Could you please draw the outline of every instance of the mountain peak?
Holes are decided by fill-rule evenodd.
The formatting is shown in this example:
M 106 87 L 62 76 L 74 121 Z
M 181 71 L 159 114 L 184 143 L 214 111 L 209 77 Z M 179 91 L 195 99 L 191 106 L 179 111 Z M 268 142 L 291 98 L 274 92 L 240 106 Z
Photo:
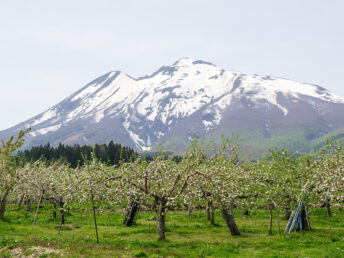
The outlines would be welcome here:
M 174 63 L 173 62 L 173 66 L 183 66 L 192 64 L 193 61 L 195 61 L 190 58 L 186 57 L 183 57 L 181 58 Z
M 47 142 L 56 145 L 60 142 L 67 144 L 90 144 L 106 142 L 112 140 L 142 150 L 148 149 L 158 144 L 187 145 L 194 134 L 203 137 L 218 136 L 222 134 L 240 133 L 241 137 L 250 137 L 252 129 L 261 142 L 269 141 L 272 136 L 279 137 L 284 134 L 285 128 L 303 128 L 299 136 L 311 139 L 332 131 L 344 128 L 344 117 L 338 114 L 344 113 L 344 99 L 336 96 L 319 86 L 267 76 L 249 75 L 224 70 L 208 62 L 185 57 L 180 59 L 172 65 L 161 67 L 151 75 L 135 79 L 120 71 L 113 71 L 97 78 L 72 95 L 48 110 L 12 128 L 0 133 L 0 139 L 5 139 L 14 134 L 16 130 L 32 127 L 32 131 L 27 136 L 29 146 L 43 144 Z
M 188 66 L 200 64 L 204 65 L 208 65 L 215 66 L 215 65 L 209 62 L 201 60 L 195 60 L 188 57 L 183 57 L 174 63 L 173 66 L 183 67 L 187 67 Z
M 134 78 L 127 74 L 121 71 L 112 71 L 108 73 L 108 78 L 114 77 L 112 78 L 122 77 L 126 77 L 131 79 L 135 79 Z

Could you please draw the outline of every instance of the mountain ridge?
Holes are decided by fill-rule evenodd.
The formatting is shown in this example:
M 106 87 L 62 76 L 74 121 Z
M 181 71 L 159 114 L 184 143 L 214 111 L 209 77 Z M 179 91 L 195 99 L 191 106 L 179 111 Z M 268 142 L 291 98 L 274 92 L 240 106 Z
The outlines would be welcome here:
M 106 142 L 112 140 L 140 150 L 154 149 L 160 143 L 173 149 L 184 148 L 194 135 L 207 138 L 211 136 L 215 138 L 222 134 L 229 135 L 236 133 L 243 137 L 247 145 L 255 144 L 259 147 L 268 147 L 267 142 L 272 142 L 279 137 L 291 135 L 291 131 L 298 131 L 296 138 L 305 145 L 310 141 L 336 130 L 344 128 L 344 119 L 340 115 L 344 110 L 344 99 L 315 84 L 301 83 L 290 80 L 269 76 L 251 75 L 224 70 L 209 62 L 187 58 L 182 58 L 170 66 L 163 66 L 150 75 L 135 78 L 120 71 L 112 71 L 100 76 L 46 111 L 0 133 L 1 140 L 22 129 L 33 128 L 26 137 L 28 146 L 51 142 L 54 146 L 61 142 L 67 144 L 90 144 Z M 309 137 L 311 130 L 314 135 Z M 289 132 L 283 132 L 287 127 Z

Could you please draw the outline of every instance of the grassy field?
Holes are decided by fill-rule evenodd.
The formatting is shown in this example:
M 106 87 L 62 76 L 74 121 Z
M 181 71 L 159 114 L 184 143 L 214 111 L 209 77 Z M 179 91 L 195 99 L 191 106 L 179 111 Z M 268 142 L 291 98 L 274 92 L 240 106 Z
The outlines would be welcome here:
M 58 231 L 58 218 L 53 220 L 50 207 L 41 208 L 36 224 L 32 229 L 32 223 L 34 212 L 26 212 L 22 209 L 9 206 L 6 212 L 4 221 L 0 221 L 0 251 L 1 257 L 59 257 L 65 256 L 74 257 L 196 257 L 314 257 L 344 257 L 344 212 L 334 210 L 331 219 L 332 233 L 330 237 L 325 208 L 311 211 L 311 219 L 312 231 L 279 235 L 277 231 L 276 219 L 273 226 L 273 235 L 268 235 L 269 216 L 267 211 L 258 211 L 248 216 L 243 216 L 239 210 L 236 215 L 236 221 L 242 235 L 235 237 L 231 236 L 219 213 L 216 213 L 216 226 L 211 225 L 205 218 L 205 211 L 195 211 L 190 218 L 186 212 L 174 211 L 169 211 L 166 216 L 167 230 L 167 241 L 157 241 L 158 236 L 155 227 L 155 222 L 150 219 L 156 215 L 151 212 L 140 212 L 136 225 L 128 228 L 122 225 L 124 217 L 122 212 L 107 212 L 99 213 L 98 219 L 100 241 L 98 245 L 96 241 L 92 213 L 88 211 L 72 211 L 66 215 L 67 227 Z M 283 230 L 287 221 L 281 220 Z

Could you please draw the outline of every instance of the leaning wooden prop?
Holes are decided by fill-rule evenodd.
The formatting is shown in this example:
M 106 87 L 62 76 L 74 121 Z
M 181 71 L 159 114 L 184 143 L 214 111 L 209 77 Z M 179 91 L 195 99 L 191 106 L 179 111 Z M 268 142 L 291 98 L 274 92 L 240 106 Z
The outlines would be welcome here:
M 285 230 L 286 233 L 291 233 L 289 232 L 295 231 L 310 230 L 311 228 L 307 209 L 305 205 L 304 205 L 302 201 L 298 201 L 298 203 L 296 207 L 293 211 L 287 224 Z

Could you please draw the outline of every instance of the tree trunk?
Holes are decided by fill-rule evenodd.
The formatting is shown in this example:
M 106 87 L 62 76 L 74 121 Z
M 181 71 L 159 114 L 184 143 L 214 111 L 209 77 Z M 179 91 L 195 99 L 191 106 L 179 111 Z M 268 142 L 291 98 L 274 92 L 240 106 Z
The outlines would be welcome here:
M 3 219 L 5 211 L 6 205 L 6 201 L 8 193 L 9 192 L 5 192 L 5 193 L 2 197 L 0 201 L 0 219 Z
M 207 205 L 206 212 L 207 216 L 207 220 L 211 222 L 212 226 L 213 225 L 215 224 L 214 219 L 214 208 L 212 202 L 208 202 Z
M 60 223 L 62 226 L 65 222 L 65 216 L 64 218 L 65 213 L 64 204 L 65 204 L 62 198 L 59 198 L 57 201 L 57 202 L 60 207 Z
M 284 217 L 285 220 L 289 220 L 291 215 L 291 212 L 289 207 L 288 206 L 285 210 Z
M 62 208 L 60 208 L 60 217 L 61 215 L 60 219 L 60 223 L 62 226 L 65 222 L 65 216 L 64 218 L 65 210 Z
M 210 219 L 212 225 L 215 225 L 214 212 L 214 208 L 215 207 L 211 206 Z
M 288 195 L 284 198 L 286 198 L 286 203 L 284 217 L 285 220 L 289 220 L 291 215 L 291 211 L 290 209 L 291 203 L 291 199 L 289 195 Z
M 17 206 L 20 207 L 21 207 L 22 203 L 23 203 L 24 195 L 21 195 L 18 201 Z
M 57 211 L 56 207 L 56 203 L 57 202 L 53 201 L 53 218 L 56 219 L 57 215 L 56 209 Z
M 229 229 L 231 233 L 231 235 L 240 235 L 240 231 L 239 231 L 235 222 L 233 214 L 229 214 L 227 209 L 223 208 L 222 207 L 221 212 L 222 216 L 226 222 L 227 226 Z
M 168 201 L 162 200 L 164 201 L 160 201 L 160 203 L 158 211 L 157 225 L 157 229 L 159 232 L 159 240 L 165 240 L 165 229 L 166 231 L 165 224 L 165 218 L 166 202 Z
M 28 213 L 31 209 L 31 199 L 27 199 L 26 204 L 26 210 Z
M 326 207 L 328 216 L 331 216 L 331 207 L 329 203 L 330 202 L 326 202 L 325 206 L 326 204 Z
M 302 230 L 311 230 L 309 218 L 308 212 L 305 206 L 302 210 L 301 216 L 302 224 L 302 228 L 303 226 Z
M 193 208 L 191 204 L 188 204 L 188 216 L 191 218 L 193 210 Z
M 272 222 L 273 216 L 272 218 L 273 214 L 273 208 L 271 204 L 269 208 L 270 212 L 270 220 L 269 231 L 269 235 L 273 234 L 272 233 Z
M 210 215 L 211 217 L 210 212 L 210 204 L 208 201 L 206 209 L 206 217 L 207 221 L 210 221 L 211 219 Z

